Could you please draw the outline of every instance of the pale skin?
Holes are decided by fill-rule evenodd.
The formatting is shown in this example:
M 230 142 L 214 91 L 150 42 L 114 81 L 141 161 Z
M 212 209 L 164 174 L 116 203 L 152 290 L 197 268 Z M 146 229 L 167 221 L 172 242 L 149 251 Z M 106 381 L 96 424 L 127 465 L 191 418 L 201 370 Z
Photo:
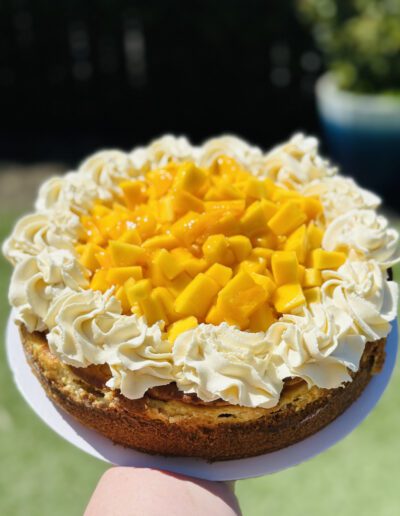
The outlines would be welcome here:
M 205 516 L 240 516 L 241 512 L 231 485 L 221 482 L 205 481 L 147 468 L 115 467 L 108 470 L 101 478 L 87 506 L 84 516 Z

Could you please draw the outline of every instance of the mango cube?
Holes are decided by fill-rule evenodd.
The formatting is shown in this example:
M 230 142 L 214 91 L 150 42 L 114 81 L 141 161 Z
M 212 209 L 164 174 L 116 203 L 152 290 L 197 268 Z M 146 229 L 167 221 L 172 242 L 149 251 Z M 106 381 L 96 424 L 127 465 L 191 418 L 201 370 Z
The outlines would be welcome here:
M 308 248 L 312 250 L 312 249 L 316 249 L 321 247 L 322 240 L 323 236 L 323 230 L 315 225 L 312 221 L 307 227 L 307 240 Z
M 115 266 L 119 266 L 123 267 L 142 263 L 145 261 L 146 255 L 146 251 L 142 247 L 132 244 L 128 244 L 124 242 L 117 241 L 111 240 L 109 243 L 109 248 L 112 259 Z
M 174 343 L 178 336 L 182 333 L 191 329 L 194 329 L 198 324 L 196 317 L 192 316 L 177 321 L 170 326 L 167 333 L 168 339 L 171 343 Z
M 164 234 L 162 235 L 156 235 L 148 239 L 143 242 L 142 247 L 146 249 L 159 249 L 163 248 L 169 250 L 179 246 L 179 241 L 174 235 L 170 234 Z
M 307 304 L 309 305 L 313 303 L 320 303 L 322 299 L 321 293 L 321 289 L 318 287 L 314 287 L 310 288 L 307 288 L 303 290 L 304 294 Z
M 273 275 L 275 281 L 278 286 L 290 283 L 294 283 L 298 282 L 298 262 L 297 257 L 295 252 L 291 251 L 277 251 L 272 255 L 271 260 L 271 266 Z
M 320 200 L 317 199 L 312 197 L 303 197 L 301 201 L 301 204 L 302 208 L 306 215 L 309 220 L 317 218 L 323 211 L 323 206 Z
M 204 273 L 201 273 L 196 276 L 176 298 L 174 307 L 177 312 L 183 315 L 193 315 L 199 319 L 204 319 L 211 305 L 214 298 L 220 289 L 220 285 L 215 281 Z
M 140 299 L 139 304 L 148 324 L 151 325 L 159 321 L 163 321 L 168 324 L 168 320 L 167 315 L 162 302 L 153 291 L 146 297 Z
M 103 251 L 103 249 L 95 244 L 89 243 L 84 246 L 84 248 L 80 257 L 80 261 L 82 265 L 92 271 L 95 271 L 100 265 L 96 257 L 96 256 L 99 251 Z
M 172 280 L 182 272 L 183 272 L 183 267 L 176 258 L 169 252 L 165 249 L 160 249 L 154 259 L 155 266 L 159 267 L 162 273 L 167 279 Z
M 278 287 L 275 292 L 273 297 L 273 301 L 276 311 L 280 313 L 289 313 L 295 309 L 305 304 L 306 300 L 301 287 L 299 284 L 285 284 Z
M 313 268 L 306 268 L 304 272 L 304 277 L 302 283 L 303 287 L 312 287 L 321 286 L 322 284 L 322 276 L 320 270 Z
M 147 198 L 145 185 L 143 181 L 135 180 L 137 181 L 124 181 L 120 183 L 120 187 L 122 190 L 125 202 L 129 209 L 133 209 L 139 204 L 146 202 Z
M 136 228 L 130 228 L 125 231 L 122 234 L 118 239 L 118 240 L 122 242 L 136 245 L 140 245 L 142 242 L 142 240 L 138 231 Z
M 322 249 L 316 249 L 312 251 L 312 264 L 313 268 L 320 270 L 329 269 L 336 269 L 340 267 L 345 262 L 346 258 L 346 254 L 342 252 L 332 251 L 326 251 Z
M 148 279 L 143 279 L 136 282 L 132 277 L 125 284 L 125 288 L 126 294 L 130 304 L 132 305 L 143 300 L 150 296 L 152 288 L 151 281 Z
M 245 213 L 241 219 L 241 233 L 251 237 L 257 235 L 261 234 L 267 230 L 267 224 L 268 220 L 263 206 L 260 201 L 251 204 L 247 209 Z
M 123 285 L 129 278 L 133 278 L 135 280 L 139 280 L 143 278 L 143 274 L 142 267 L 138 266 L 129 266 L 125 267 L 114 267 L 110 268 L 105 272 L 107 273 L 106 278 L 110 284 Z
M 303 264 L 305 262 L 307 254 L 307 230 L 305 225 L 302 225 L 289 235 L 284 245 L 284 251 L 293 251 L 296 253 L 299 263 Z
M 111 286 L 111 285 L 107 280 L 107 272 L 106 270 L 98 269 L 94 274 L 91 280 L 90 285 L 90 289 L 96 291 L 106 292 Z
M 211 278 L 222 287 L 226 285 L 231 278 L 233 273 L 232 269 L 223 265 L 219 263 L 215 263 L 204 273 Z
M 179 166 L 174 182 L 174 188 L 185 190 L 195 195 L 200 195 L 207 183 L 208 176 L 205 170 L 198 167 L 194 164 L 190 162 L 186 162 Z
M 120 286 L 116 291 L 115 296 L 120 302 L 122 311 L 124 314 L 128 314 L 131 310 L 131 306 L 127 297 L 126 292 L 124 286 Z
M 306 221 L 307 217 L 301 208 L 298 201 L 288 201 L 280 207 L 276 214 L 269 220 L 268 227 L 277 235 L 287 235 L 291 233 Z
M 272 308 L 269 304 L 265 303 L 256 309 L 250 317 L 249 322 L 249 327 L 248 329 L 252 332 L 264 332 L 274 323 L 276 319 Z
M 265 290 L 267 296 L 267 300 L 271 298 L 273 293 L 276 289 L 276 285 L 271 278 L 265 275 L 252 272 L 251 275 L 252 279 Z
M 196 197 L 190 193 L 186 191 L 182 191 L 178 190 L 173 196 L 174 200 L 174 209 L 177 215 L 181 216 L 189 211 L 200 212 L 204 211 L 204 206 L 202 200 Z
M 155 287 L 152 292 L 156 300 L 161 303 L 165 311 L 168 321 L 171 322 L 177 321 L 181 316 L 175 311 L 174 307 L 174 303 L 175 299 L 172 293 L 165 287 Z
M 229 249 L 229 243 L 226 237 L 221 234 L 209 236 L 205 242 L 202 247 L 204 255 L 204 257 L 208 263 L 214 263 L 218 262 L 223 264 L 228 265 L 232 264 L 234 260 L 233 252 Z
M 252 248 L 251 242 L 246 236 L 242 235 L 236 235 L 228 238 L 229 247 L 233 252 L 236 260 L 240 262 L 248 257 L 251 252 Z

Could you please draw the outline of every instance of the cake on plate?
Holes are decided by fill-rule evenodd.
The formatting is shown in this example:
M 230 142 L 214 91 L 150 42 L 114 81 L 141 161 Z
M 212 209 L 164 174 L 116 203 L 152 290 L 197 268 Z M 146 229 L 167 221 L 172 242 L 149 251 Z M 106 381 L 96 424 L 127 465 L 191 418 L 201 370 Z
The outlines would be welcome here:
M 310 436 L 335 419 L 356 399 L 384 363 L 385 341 L 397 312 L 397 284 L 390 279 L 390 269 L 398 259 L 398 234 L 377 211 L 381 199 L 340 174 L 329 162 L 319 156 L 317 139 L 299 134 L 266 153 L 231 135 L 212 139 L 199 146 L 169 135 L 131 152 L 102 151 L 86 159 L 77 170 L 46 181 L 40 189 L 34 212 L 19 220 L 2 250 L 14 267 L 8 298 L 14 308 L 27 360 L 51 399 L 83 424 L 94 429 L 116 443 L 149 453 L 220 460 L 248 457 L 278 450 Z

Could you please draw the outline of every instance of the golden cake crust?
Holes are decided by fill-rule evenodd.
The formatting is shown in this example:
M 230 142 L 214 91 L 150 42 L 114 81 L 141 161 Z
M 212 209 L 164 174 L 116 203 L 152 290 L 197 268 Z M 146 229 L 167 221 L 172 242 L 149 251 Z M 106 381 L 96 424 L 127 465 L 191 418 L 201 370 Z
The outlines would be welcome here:
M 200 457 L 211 461 L 237 459 L 275 451 L 295 443 L 313 434 L 331 422 L 356 400 L 373 376 L 381 370 L 384 360 L 386 338 L 367 344 L 357 373 L 353 374 L 353 381 L 342 387 L 328 390 L 315 387 L 308 389 L 304 381 L 296 382 L 285 386 L 278 405 L 270 409 L 241 407 L 222 403 L 198 403 L 169 396 L 163 396 L 155 391 L 138 400 L 129 400 L 119 393 L 106 387 L 101 380 L 105 371 L 92 369 L 84 379 L 51 353 L 44 334 L 28 332 L 22 325 L 20 331 L 25 353 L 33 371 L 42 384 L 48 396 L 58 405 L 84 425 L 96 430 L 116 443 L 148 453 L 175 456 Z

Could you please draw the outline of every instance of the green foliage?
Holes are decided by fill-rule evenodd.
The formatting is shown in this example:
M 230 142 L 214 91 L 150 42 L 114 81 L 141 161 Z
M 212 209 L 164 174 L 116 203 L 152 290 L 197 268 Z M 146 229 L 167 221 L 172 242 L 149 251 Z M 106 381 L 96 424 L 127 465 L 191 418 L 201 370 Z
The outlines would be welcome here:
M 302 19 L 311 25 L 314 38 L 325 56 L 328 68 L 336 75 L 340 88 L 357 92 L 372 93 L 385 93 L 392 94 L 400 90 L 400 0 L 296 0 L 297 6 Z

